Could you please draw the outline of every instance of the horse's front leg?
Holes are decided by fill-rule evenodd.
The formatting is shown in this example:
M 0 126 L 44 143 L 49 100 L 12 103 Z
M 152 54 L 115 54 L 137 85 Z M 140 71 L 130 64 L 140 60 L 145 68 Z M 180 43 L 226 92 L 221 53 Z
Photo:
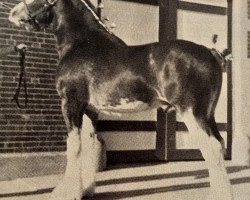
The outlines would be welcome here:
M 81 131 L 81 151 L 78 158 L 78 162 L 80 163 L 80 168 L 81 174 L 80 172 L 81 181 L 82 185 L 81 185 L 83 193 L 82 195 L 85 196 L 93 196 L 95 191 L 95 172 L 96 174 L 95 157 L 95 128 L 91 119 L 86 115 L 84 115 L 83 118 L 83 127 Z
M 106 166 L 106 151 L 105 144 L 99 140 L 95 132 L 98 118 L 98 115 L 95 109 L 89 104 L 85 109 L 85 115 L 83 115 L 83 123 L 80 135 L 81 137 L 81 150 L 78 159 L 78 163 L 80 163 L 80 171 L 82 195 L 85 196 L 93 196 L 95 191 L 95 176 L 97 171 L 103 170 Z
M 67 153 L 66 151 L 67 163 L 65 173 L 63 178 L 56 187 L 53 191 L 52 196 L 51 194 L 51 199 L 56 200 L 62 199 L 67 200 L 80 200 L 82 196 L 82 191 L 81 172 L 80 167 L 81 169 L 81 164 L 79 158 L 81 147 L 79 130 L 75 129 L 68 133 L 67 142 Z
M 81 150 L 80 127 L 76 126 L 72 121 L 72 111 L 68 109 L 69 105 L 66 99 L 62 99 L 62 112 L 68 130 L 67 141 L 67 148 L 66 152 L 67 162 L 65 173 L 63 178 L 53 191 L 51 197 L 51 199 L 55 200 L 59 200 L 63 199 L 68 200 L 80 200 L 82 196 L 82 191 L 81 172 L 80 167 L 81 169 L 81 164 L 79 158 L 79 157 Z
M 99 142 L 95 136 L 95 124 L 94 119 L 97 119 L 96 115 L 88 115 L 96 117 L 92 119 L 83 113 L 86 111 L 86 106 L 82 108 L 74 104 L 68 104 L 70 103 L 63 98 L 62 105 L 62 110 L 63 114 L 67 127 L 69 131 L 67 139 L 67 164 L 65 174 L 63 179 L 60 183 L 54 190 L 51 197 L 57 200 L 61 199 L 66 200 L 80 200 L 82 196 L 87 195 L 91 196 L 94 194 L 95 182 L 95 173 L 96 169 L 95 148 L 94 148 Z

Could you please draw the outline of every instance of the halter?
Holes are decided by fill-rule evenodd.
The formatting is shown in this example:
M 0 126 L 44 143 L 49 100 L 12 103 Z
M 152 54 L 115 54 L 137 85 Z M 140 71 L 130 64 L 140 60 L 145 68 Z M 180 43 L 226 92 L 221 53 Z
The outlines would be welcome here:
M 27 11 L 28 18 L 29 19 L 25 20 L 24 21 L 29 23 L 35 27 L 36 29 L 40 29 L 39 22 L 37 19 L 37 18 L 39 15 L 44 13 L 51 9 L 52 9 L 52 7 L 56 4 L 57 0 L 45 0 L 44 4 L 41 8 L 36 11 L 32 12 L 27 3 L 26 4 L 26 0 L 23 0 L 23 4 L 24 2 L 26 13 Z
M 25 6 L 26 12 L 28 16 L 28 19 L 21 21 L 27 22 L 34 26 L 35 28 L 39 29 L 39 21 L 36 19 L 38 15 L 39 15 L 49 10 L 54 7 L 57 2 L 57 0 L 44 0 L 45 2 L 43 6 L 39 9 L 36 11 L 32 12 L 25 0 L 23 0 L 23 2 Z M 97 15 L 84 0 L 80 0 L 91 13 L 94 17 L 97 22 L 110 34 L 113 35 L 113 34 L 107 27 L 100 19 Z

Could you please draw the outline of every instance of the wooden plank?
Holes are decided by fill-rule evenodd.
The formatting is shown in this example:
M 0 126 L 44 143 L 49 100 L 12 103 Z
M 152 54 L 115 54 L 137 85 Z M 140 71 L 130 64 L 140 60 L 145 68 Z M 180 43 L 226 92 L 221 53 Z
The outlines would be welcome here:
M 102 121 L 98 121 L 97 128 L 97 132 L 103 132 L 122 131 L 143 131 L 147 132 L 152 131 L 156 131 L 156 122 L 154 121 L 134 121 L 116 120 L 100 120 Z
M 161 108 L 158 110 L 157 117 L 157 122 L 155 121 L 137 121 L 117 120 L 102 120 L 98 121 L 97 127 L 97 131 L 100 132 L 105 132 L 124 131 L 128 132 L 139 131 L 143 131 L 148 132 L 157 131 L 162 134 L 164 130 L 163 131 L 163 125 L 168 119 L 162 115 L 167 115 L 164 113 L 162 113 Z M 170 127 L 174 125 L 175 129 L 175 131 L 189 131 L 184 123 L 185 122 L 168 122 L 168 127 Z M 219 131 L 227 131 L 228 129 L 228 124 L 226 123 L 217 123 L 217 124 Z M 164 125 L 165 129 L 167 125 Z
M 158 0 L 115 0 L 118 1 L 123 1 L 137 3 L 145 4 L 150 5 L 157 5 L 155 6 L 159 5 Z
M 169 151 L 168 156 L 168 161 L 203 161 L 204 159 L 202 155 L 200 150 L 198 149 L 177 149 Z M 230 149 L 226 149 L 226 153 L 225 158 L 227 160 L 231 160 Z
M 108 164 L 127 163 L 140 163 L 155 162 L 159 161 L 155 154 L 155 150 L 131 150 L 129 151 L 108 151 L 107 154 L 107 162 Z
M 178 131 L 188 131 L 188 130 L 184 122 L 176 122 L 176 126 L 175 130 Z M 217 123 L 217 128 L 218 126 L 219 131 L 227 131 L 228 127 L 227 129 L 227 123 Z
M 209 5 L 197 3 L 187 2 L 183 1 L 179 1 L 178 8 L 178 9 L 190 11 L 205 13 L 221 15 L 227 15 L 227 8 L 219 6 Z
M 169 151 L 169 154 L 168 161 L 199 161 L 204 160 L 200 151 L 201 150 L 195 149 L 177 149 Z

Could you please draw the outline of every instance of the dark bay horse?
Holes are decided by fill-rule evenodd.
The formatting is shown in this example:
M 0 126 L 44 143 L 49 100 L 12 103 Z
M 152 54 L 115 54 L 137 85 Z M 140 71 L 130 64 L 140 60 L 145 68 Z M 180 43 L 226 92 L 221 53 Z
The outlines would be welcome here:
M 222 68 L 208 48 L 187 41 L 179 40 L 170 41 L 165 44 L 157 43 L 139 46 L 128 46 L 121 40 L 110 32 L 99 20 L 88 1 L 84 0 L 27 0 L 15 6 L 11 11 L 9 20 L 18 26 L 24 25 L 28 29 L 40 30 L 51 25 L 57 40 L 58 51 L 60 59 L 56 84 L 57 90 L 62 100 L 62 110 L 68 130 L 67 149 L 67 157 L 68 161 L 64 179 L 53 193 L 52 198 L 57 199 L 78 200 L 84 195 L 93 195 L 95 184 L 95 173 L 93 169 L 93 143 L 91 135 L 95 130 L 96 121 L 99 113 L 112 114 L 121 114 L 127 112 L 138 112 L 163 106 L 174 108 L 182 117 L 190 132 L 191 136 L 200 149 L 207 164 L 210 173 L 211 199 L 216 200 L 232 200 L 233 196 L 229 180 L 225 171 L 223 156 L 224 142 L 217 128 L 214 116 L 216 106 L 220 93 L 222 81 Z

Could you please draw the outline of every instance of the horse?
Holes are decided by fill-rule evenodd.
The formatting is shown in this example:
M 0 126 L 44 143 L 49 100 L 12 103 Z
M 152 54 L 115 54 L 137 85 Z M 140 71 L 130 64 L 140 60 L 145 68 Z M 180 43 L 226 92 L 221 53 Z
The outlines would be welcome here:
M 138 112 L 161 107 L 165 107 L 165 109 L 174 108 L 181 117 L 188 128 L 190 135 L 200 149 L 205 160 L 209 171 L 210 185 L 211 192 L 209 198 L 215 200 L 233 200 L 232 188 L 224 164 L 224 142 L 217 128 L 214 115 L 217 102 L 219 98 L 222 84 L 222 71 L 221 66 L 207 47 L 183 40 L 171 40 L 164 43 L 154 43 L 136 46 L 129 46 L 114 34 L 103 24 L 94 11 L 94 7 L 86 0 L 24 0 L 12 9 L 8 19 L 17 26 L 25 26 L 28 31 L 34 29 L 38 31 L 50 26 L 56 38 L 59 57 L 58 71 L 56 81 L 56 88 L 61 99 L 63 116 L 68 130 L 67 139 L 67 165 L 64 180 L 54 189 L 51 199 L 79 200 L 84 196 L 93 196 L 95 191 L 95 172 L 93 168 L 93 151 L 92 140 L 99 114 L 109 115 Z

